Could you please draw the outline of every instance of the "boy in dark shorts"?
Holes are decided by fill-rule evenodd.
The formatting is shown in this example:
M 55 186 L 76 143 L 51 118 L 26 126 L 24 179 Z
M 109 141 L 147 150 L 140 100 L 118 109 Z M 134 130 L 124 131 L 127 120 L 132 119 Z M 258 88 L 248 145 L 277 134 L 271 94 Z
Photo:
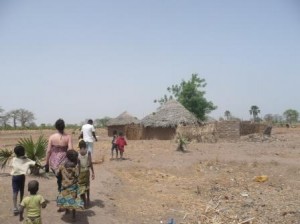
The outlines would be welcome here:
M 13 208 L 14 215 L 18 215 L 19 211 L 18 207 L 17 206 L 17 199 L 19 191 L 20 193 L 20 202 L 23 200 L 25 183 L 25 176 L 30 166 L 35 166 L 36 162 L 25 157 L 25 149 L 22 145 L 17 145 L 14 149 L 15 156 L 12 160 L 11 164 L 12 170 L 11 169 L 12 181 L 13 196 L 13 200 L 14 210 Z
M 118 137 L 117 132 L 115 129 L 113 132 L 112 146 L 111 151 L 111 159 L 113 159 L 114 151 L 116 151 L 116 160 L 118 157 L 118 147 L 116 143 Z

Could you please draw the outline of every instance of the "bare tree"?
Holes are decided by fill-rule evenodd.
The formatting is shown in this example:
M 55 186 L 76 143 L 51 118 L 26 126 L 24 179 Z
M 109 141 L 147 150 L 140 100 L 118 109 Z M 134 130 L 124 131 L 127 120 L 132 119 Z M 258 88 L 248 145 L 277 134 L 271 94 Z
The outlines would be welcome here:
M 13 110 L 9 112 L 8 113 L 9 117 L 12 119 L 13 123 L 13 127 L 16 128 L 17 126 L 17 122 L 19 118 L 20 114 L 19 116 L 19 110 L 17 109 L 18 110 Z
M 9 121 L 11 117 L 9 113 L 7 113 L 1 116 L 1 123 L 2 127 L 7 128 L 7 127 L 9 123 Z
M 19 109 L 18 112 L 19 110 L 19 115 L 18 119 L 21 125 L 21 127 L 25 127 L 26 124 L 28 124 L 28 125 L 34 121 L 35 119 L 34 114 L 31 112 L 25 109 Z
M 6 115 L 8 114 L 3 114 L 4 111 L 5 110 L 0 107 L 0 122 L 1 126 L 5 128 L 7 125 L 8 121 L 10 117 L 8 116 Z
M 28 125 L 34 121 L 35 119 L 35 117 L 33 113 L 25 109 L 22 108 L 20 109 L 13 110 L 7 113 L 7 116 L 12 119 L 14 129 L 15 128 L 17 127 L 17 123 L 18 121 L 21 125 L 21 127 L 25 127 L 26 124 L 28 124 Z

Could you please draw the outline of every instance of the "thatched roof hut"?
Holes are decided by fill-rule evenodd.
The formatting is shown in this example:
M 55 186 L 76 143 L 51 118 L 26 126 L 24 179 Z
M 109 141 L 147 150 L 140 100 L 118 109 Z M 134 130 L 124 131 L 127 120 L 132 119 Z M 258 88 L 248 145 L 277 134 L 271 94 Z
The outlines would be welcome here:
M 115 118 L 110 119 L 107 123 L 108 131 L 108 136 L 113 136 L 113 131 L 115 130 L 118 132 L 123 132 L 126 137 L 131 140 L 138 139 L 140 139 L 142 134 L 142 130 L 140 124 L 140 120 L 137 118 L 133 116 L 126 111 Z
M 195 115 L 194 115 L 189 111 L 181 104 L 175 100 L 169 100 L 159 108 L 157 112 L 147 116 L 141 120 L 144 127 L 176 127 L 181 124 L 184 125 L 191 125 L 198 124 L 198 120 Z
M 173 139 L 176 134 L 176 130 L 179 125 L 198 125 L 199 123 L 198 118 L 189 111 L 181 104 L 175 100 L 169 100 L 159 108 L 157 112 L 149 115 L 142 119 L 141 123 L 144 127 L 144 139 Z
M 117 126 L 121 125 L 136 124 L 140 124 L 140 120 L 139 120 L 135 117 L 134 117 L 126 111 L 125 111 L 115 118 L 110 119 L 107 123 L 107 126 Z

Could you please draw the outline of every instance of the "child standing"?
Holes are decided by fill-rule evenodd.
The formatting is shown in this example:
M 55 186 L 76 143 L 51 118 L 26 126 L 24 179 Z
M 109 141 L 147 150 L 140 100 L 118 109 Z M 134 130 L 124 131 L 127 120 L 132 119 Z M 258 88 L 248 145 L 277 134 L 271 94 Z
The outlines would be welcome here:
M 118 137 L 117 132 L 115 129 L 113 132 L 112 146 L 111 151 L 111 159 L 113 159 L 114 149 L 116 152 L 116 160 L 118 157 L 118 148 L 116 142 Z
M 120 152 L 120 159 L 124 159 L 123 156 L 124 151 L 125 147 L 126 144 L 127 146 L 127 143 L 124 137 L 123 132 L 119 132 L 119 137 L 117 139 L 116 144 L 118 148 L 118 149 Z
M 83 199 L 85 208 L 89 205 L 90 201 L 90 169 L 92 173 L 91 177 L 93 181 L 95 177 L 94 172 L 91 155 L 91 152 L 87 150 L 87 146 L 85 142 L 83 140 L 79 142 L 79 149 L 80 147 L 79 154 L 79 164 L 80 170 L 79 179 L 78 183 L 80 188 L 81 198 Z
M 15 156 L 17 156 L 12 159 L 11 165 L 12 169 L 11 173 L 12 177 L 13 200 L 14 210 L 13 208 L 14 215 L 18 215 L 19 211 L 17 205 L 17 199 L 19 191 L 20 193 L 20 202 L 23 200 L 25 183 L 25 176 L 30 166 L 35 166 L 36 162 L 25 157 L 25 149 L 22 145 L 17 145 L 14 149 Z
M 69 213 L 69 210 L 72 210 L 72 217 L 75 222 L 76 210 L 77 209 L 83 209 L 84 207 L 84 203 L 80 196 L 80 194 L 78 182 L 78 177 L 80 172 L 78 164 L 78 152 L 72 149 L 68 150 L 66 155 L 67 159 L 67 160 L 63 166 L 62 164 L 59 168 L 59 172 L 62 176 L 62 186 L 61 191 L 59 194 L 57 198 L 57 206 L 62 209 L 66 209 L 66 214 Z
M 25 207 L 27 215 L 24 224 L 32 224 L 30 223 L 38 224 L 42 224 L 41 215 L 41 208 L 45 208 L 47 204 L 45 200 L 41 195 L 37 194 L 37 193 L 39 189 L 39 182 L 35 180 L 33 180 L 28 183 L 28 191 L 30 192 L 30 196 L 25 197 L 22 201 L 20 205 L 20 215 L 19 220 L 22 221 L 24 220 L 23 214 L 24 210 Z

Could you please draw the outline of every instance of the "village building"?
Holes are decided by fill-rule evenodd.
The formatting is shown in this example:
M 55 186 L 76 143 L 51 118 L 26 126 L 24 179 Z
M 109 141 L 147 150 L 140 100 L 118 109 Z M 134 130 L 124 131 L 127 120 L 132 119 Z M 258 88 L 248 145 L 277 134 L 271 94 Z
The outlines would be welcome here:
M 121 132 L 125 135 L 128 140 L 136 140 L 141 139 L 142 132 L 142 128 L 140 125 L 140 120 L 137 118 L 133 116 L 126 111 L 125 111 L 115 118 L 110 119 L 107 123 L 108 132 L 108 136 L 113 136 L 113 132 L 115 129 L 118 133 Z
M 165 140 L 174 139 L 176 136 L 177 127 L 181 126 L 187 126 L 189 125 L 194 126 L 198 126 L 199 122 L 195 115 L 189 111 L 181 104 L 175 100 L 169 100 L 159 108 L 158 108 L 157 112 L 151 114 L 142 119 L 141 123 L 143 127 L 143 139 L 154 139 Z

